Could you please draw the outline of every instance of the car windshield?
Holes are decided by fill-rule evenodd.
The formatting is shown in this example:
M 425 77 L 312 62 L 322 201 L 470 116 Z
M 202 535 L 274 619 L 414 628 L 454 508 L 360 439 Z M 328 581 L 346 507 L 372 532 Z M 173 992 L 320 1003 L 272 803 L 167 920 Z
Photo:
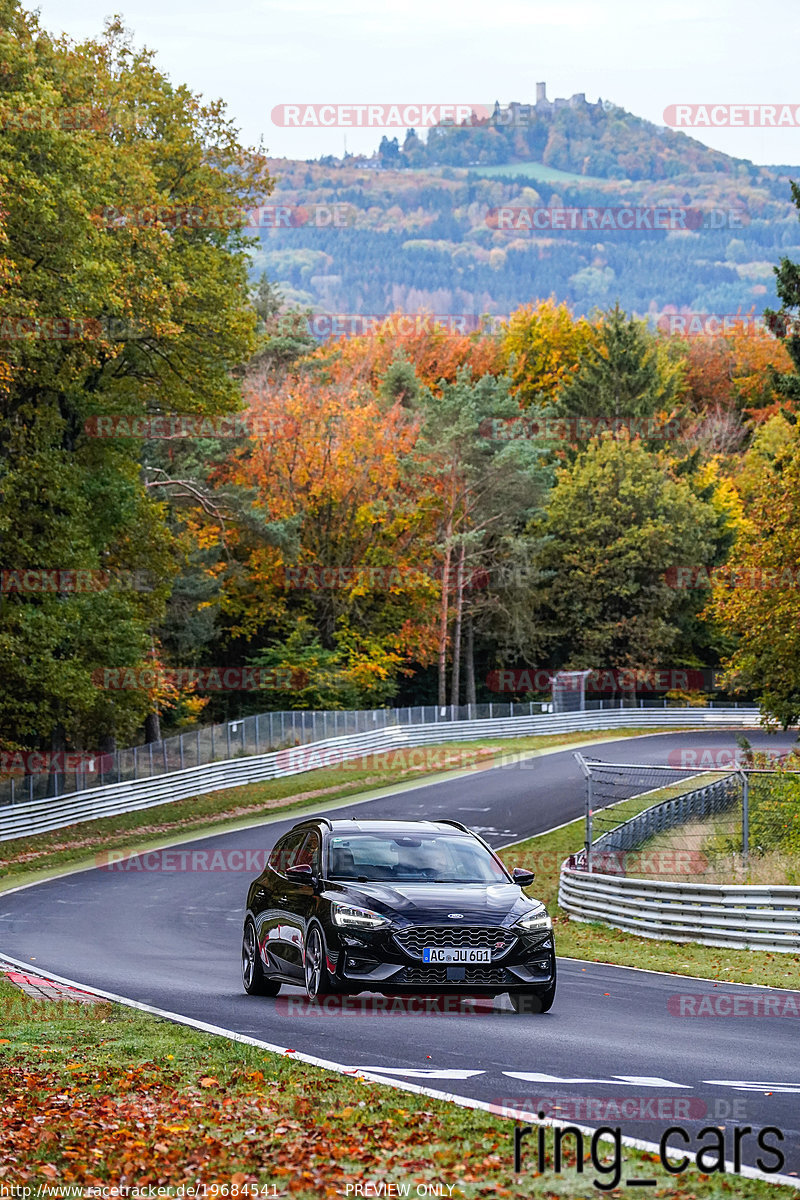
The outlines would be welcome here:
M 332 879 L 395 883 L 410 882 L 471 883 L 487 884 L 508 883 L 508 877 L 490 852 L 478 842 L 465 835 L 416 833 L 412 835 L 353 832 L 343 835 L 334 834 L 329 840 L 328 863 L 328 877 Z

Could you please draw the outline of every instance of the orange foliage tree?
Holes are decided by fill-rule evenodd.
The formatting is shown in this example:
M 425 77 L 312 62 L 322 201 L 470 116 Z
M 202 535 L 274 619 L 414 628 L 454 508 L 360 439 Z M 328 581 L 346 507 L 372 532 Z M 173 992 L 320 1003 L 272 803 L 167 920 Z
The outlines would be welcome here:
M 753 329 L 744 319 L 726 335 L 679 339 L 685 355 L 688 399 L 693 411 L 699 414 L 734 412 L 747 414 L 756 424 L 779 411 L 781 402 L 772 385 L 773 371 L 783 375 L 793 368 L 784 345 L 766 329 Z
M 432 537 L 433 516 L 424 497 L 416 494 L 406 462 L 417 438 L 417 421 L 398 402 L 386 408 L 368 389 L 321 382 L 317 376 L 302 372 L 285 378 L 273 391 L 253 391 L 248 397 L 253 424 L 264 434 L 236 452 L 221 473 L 233 484 L 254 490 L 266 522 L 285 531 L 284 539 L 249 542 L 241 529 L 230 530 L 230 543 L 244 570 L 232 573 L 220 564 L 225 593 L 224 606 L 235 633 L 263 645 L 287 640 L 300 624 L 314 632 L 322 652 L 335 653 L 344 693 L 363 705 L 390 696 L 397 677 L 411 661 L 424 662 L 433 654 L 435 615 L 439 590 Z
M 318 360 L 339 380 L 378 389 L 392 363 L 400 359 L 411 364 L 420 384 L 437 392 L 443 383 L 455 383 L 460 371 L 467 367 L 475 377 L 501 374 L 506 367 L 500 338 L 484 331 L 461 332 L 455 322 L 453 330 L 437 322 L 430 314 L 407 315 L 397 312 L 385 317 L 371 334 L 331 341 L 318 351 Z

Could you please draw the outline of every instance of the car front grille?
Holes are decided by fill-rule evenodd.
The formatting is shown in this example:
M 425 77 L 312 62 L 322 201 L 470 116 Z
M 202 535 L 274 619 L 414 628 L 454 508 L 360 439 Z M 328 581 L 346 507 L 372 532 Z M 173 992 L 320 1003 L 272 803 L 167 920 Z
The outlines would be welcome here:
M 456 982 L 460 985 L 497 986 L 505 984 L 509 978 L 508 973 L 502 968 L 485 965 L 464 966 L 464 980 L 449 981 L 447 977 L 447 967 L 442 964 L 422 966 L 406 967 L 400 975 L 393 978 L 392 983 L 411 985 L 436 986 Z
M 418 959 L 422 958 L 424 947 L 443 948 L 449 947 L 462 948 L 487 949 L 491 951 L 493 960 L 501 957 L 507 953 L 517 940 L 516 936 L 508 931 L 498 927 L 434 926 L 415 926 L 395 932 L 395 941 L 407 954 Z

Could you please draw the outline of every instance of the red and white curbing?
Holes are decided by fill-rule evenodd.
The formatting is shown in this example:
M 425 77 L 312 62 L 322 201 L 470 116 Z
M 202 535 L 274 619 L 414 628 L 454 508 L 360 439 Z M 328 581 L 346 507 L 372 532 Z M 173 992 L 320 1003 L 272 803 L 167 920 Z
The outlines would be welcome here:
M 38 1001 L 70 1001 L 88 1005 L 107 1003 L 100 997 L 75 987 L 57 982 L 34 973 L 21 971 L 16 965 L 0 958 L 0 972 L 8 981 L 30 997 Z

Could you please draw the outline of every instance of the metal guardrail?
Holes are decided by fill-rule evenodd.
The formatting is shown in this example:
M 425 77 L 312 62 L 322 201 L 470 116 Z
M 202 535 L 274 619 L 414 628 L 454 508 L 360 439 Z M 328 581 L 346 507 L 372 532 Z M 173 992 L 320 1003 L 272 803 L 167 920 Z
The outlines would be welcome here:
M 584 850 L 561 864 L 558 903 L 576 920 L 599 923 L 658 940 L 690 941 L 709 946 L 800 953 L 800 887 L 785 885 L 734 885 L 660 881 L 587 870 Z M 593 856 L 630 850 L 642 846 L 650 837 L 695 818 L 713 815 L 732 807 L 741 796 L 741 779 L 736 771 L 717 781 L 651 806 L 596 840 L 592 849 Z
M 723 885 L 678 883 L 630 878 L 578 871 L 562 865 L 558 902 L 575 920 L 600 922 L 625 931 L 660 940 L 690 941 L 709 946 L 800 953 L 800 888 L 788 886 Z
M 201 765 L 149 779 L 122 782 L 73 793 L 56 799 L 44 799 L 0 808 L 0 841 L 49 831 L 83 821 L 129 812 L 247 784 L 292 775 L 374 751 L 386 751 L 441 743 L 622 728 L 682 727 L 695 729 L 726 725 L 748 728 L 759 725 L 760 712 L 756 708 L 716 709 L 695 708 L 656 709 L 643 708 L 539 715 L 394 727 L 373 732 L 325 740 L 272 753 Z

